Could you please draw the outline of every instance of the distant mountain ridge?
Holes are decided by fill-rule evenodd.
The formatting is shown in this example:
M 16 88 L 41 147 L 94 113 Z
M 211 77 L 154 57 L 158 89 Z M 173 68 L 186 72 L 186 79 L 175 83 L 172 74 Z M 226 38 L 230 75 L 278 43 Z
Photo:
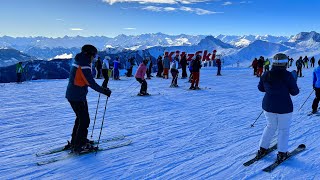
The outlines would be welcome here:
M 120 35 L 113 38 L 100 36 L 90 37 L 80 37 L 82 36 L 70 37 L 66 36 L 61 38 L 31 37 L 13 38 L 8 36 L 0 37 L 0 49 L 17 49 L 14 54 L 10 53 L 0 56 L 0 66 L 5 66 L 16 63 L 19 61 L 24 61 L 41 59 L 48 60 L 57 57 L 73 57 L 80 52 L 80 49 L 83 44 L 93 44 L 104 54 L 126 58 L 133 55 L 138 56 L 142 58 L 150 56 L 154 58 L 162 54 L 166 51 L 184 51 L 188 53 L 194 53 L 197 51 L 209 50 L 207 51 L 217 50 L 217 54 L 222 55 L 225 60 L 225 64 L 231 64 L 237 61 L 252 61 L 252 58 L 260 56 L 270 57 L 279 51 L 287 54 L 294 58 L 304 55 L 314 56 L 320 58 L 320 34 L 314 31 L 310 32 L 302 32 L 294 36 L 250 35 L 243 36 L 225 35 L 212 36 L 198 35 L 188 35 L 184 34 L 178 35 L 169 35 L 161 33 L 156 33 L 136 35 Z

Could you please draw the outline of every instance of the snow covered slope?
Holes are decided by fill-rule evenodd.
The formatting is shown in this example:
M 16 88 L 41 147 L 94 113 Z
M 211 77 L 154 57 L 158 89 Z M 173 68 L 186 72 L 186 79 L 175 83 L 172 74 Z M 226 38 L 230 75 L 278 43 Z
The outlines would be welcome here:
M 110 81 L 110 88 L 114 91 L 108 103 L 102 138 L 106 138 L 123 134 L 133 141 L 131 145 L 117 149 L 90 154 L 38 167 L 35 163 L 46 158 L 35 157 L 35 153 L 64 144 L 69 139 L 75 116 L 64 96 L 68 80 L 41 80 L 17 84 L 13 83 L 0 85 L 1 92 L 0 125 L 1 154 L 0 163 L 0 179 L 264 179 L 319 179 L 320 161 L 320 132 L 319 117 L 310 117 L 305 115 L 311 110 L 313 94 L 299 112 L 298 110 L 312 90 L 311 81 L 312 69 L 303 70 L 305 77 L 297 79 L 301 94 L 293 98 L 294 106 L 293 119 L 291 125 L 289 146 L 291 150 L 303 142 L 308 147 L 304 152 L 285 162 L 270 174 L 261 170 L 276 159 L 276 151 L 249 167 L 245 167 L 241 164 L 251 158 L 254 154 L 258 147 L 259 140 L 266 123 L 263 117 L 258 120 L 255 127 L 251 129 L 250 125 L 260 113 L 263 94 L 257 90 L 258 78 L 252 76 L 252 69 L 222 69 L 223 76 L 215 77 L 216 69 L 202 68 L 200 86 L 207 89 L 196 91 L 188 91 L 189 84 L 184 80 L 178 79 L 179 88 L 175 89 L 169 87 L 171 80 L 167 80 L 154 78 L 148 81 L 148 91 L 153 95 L 149 97 L 136 97 L 139 84 L 132 78 L 122 77 L 121 81 Z M 90 135 L 94 117 L 98 94 L 90 90 L 88 96 L 89 109 L 91 118 Z M 97 139 L 100 128 L 105 99 L 103 95 L 100 102 L 94 138 Z

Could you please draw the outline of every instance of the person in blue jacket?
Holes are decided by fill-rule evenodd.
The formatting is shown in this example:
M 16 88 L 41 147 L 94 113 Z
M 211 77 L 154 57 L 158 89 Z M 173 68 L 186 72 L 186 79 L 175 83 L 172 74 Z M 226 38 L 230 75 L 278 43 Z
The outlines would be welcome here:
M 119 69 L 120 63 L 119 57 L 115 57 L 117 58 L 113 61 L 114 64 L 113 69 L 114 75 L 113 73 L 114 77 L 114 80 L 120 80 L 119 75 L 120 77 L 119 73 Z
M 315 94 L 316 96 L 313 102 L 312 107 L 312 113 L 316 113 L 318 110 L 318 106 L 320 99 L 320 59 L 318 62 L 319 67 L 318 65 L 318 67 L 314 69 L 313 74 L 313 89 L 315 90 Z
M 98 92 L 110 97 L 111 92 L 108 88 L 104 88 L 98 85 L 95 81 L 91 73 L 91 64 L 93 60 L 97 53 L 97 49 L 91 45 L 84 45 L 82 48 L 81 53 L 77 54 L 74 59 L 74 63 L 72 64 L 69 77 L 69 81 L 66 92 L 66 97 L 70 104 L 76 116 L 76 117 L 73 129 L 71 142 L 68 142 L 68 145 L 65 146 L 65 149 L 70 149 L 77 154 L 86 149 L 92 150 L 93 146 L 90 146 L 89 140 L 87 139 L 88 129 L 90 123 L 90 119 L 88 109 L 88 104 L 86 98 L 88 91 L 88 86 Z
M 261 157 L 266 154 L 267 150 L 269 147 L 274 134 L 278 130 L 278 141 L 277 146 L 278 150 L 277 161 L 280 162 L 284 161 L 288 156 L 288 150 L 289 128 L 292 117 L 293 108 L 293 104 L 290 95 L 294 96 L 298 94 L 299 92 L 296 81 L 292 73 L 286 70 L 288 59 L 285 54 L 279 53 L 274 56 L 273 61 L 272 70 L 265 72 L 261 77 L 257 88 L 262 92 L 266 92 L 263 99 L 262 106 L 267 121 L 267 125 L 264 130 L 259 144 L 261 150 L 258 150 L 257 157 Z

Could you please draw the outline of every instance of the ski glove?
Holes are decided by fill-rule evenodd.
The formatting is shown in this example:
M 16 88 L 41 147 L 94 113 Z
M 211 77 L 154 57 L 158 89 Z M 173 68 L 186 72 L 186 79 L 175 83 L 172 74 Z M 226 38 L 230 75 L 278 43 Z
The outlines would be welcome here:
M 110 97 L 111 93 L 112 93 L 110 89 L 108 88 L 104 88 L 103 94 L 104 94 L 109 97 Z

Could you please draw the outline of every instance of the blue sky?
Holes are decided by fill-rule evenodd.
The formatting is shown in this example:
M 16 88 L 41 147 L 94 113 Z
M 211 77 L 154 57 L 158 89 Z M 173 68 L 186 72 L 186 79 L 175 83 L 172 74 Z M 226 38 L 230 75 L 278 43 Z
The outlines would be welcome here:
M 89 36 L 102 35 L 112 37 L 121 34 L 134 35 L 146 33 L 155 33 L 160 32 L 168 34 L 191 34 L 216 35 L 220 34 L 233 35 L 242 35 L 246 34 L 261 35 L 269 34 L 274 35 L 294 35 L 303 31 L 315 31 L 320 32 L 320 13 L 316 12 L 320 9 L 320 0 L 314 0 L 210 0 L 96 0 L 1 0 L 0 3 L 0 36 L 44 36 L 51 37 L 74 36 L 78 35 L 85 36 Z

